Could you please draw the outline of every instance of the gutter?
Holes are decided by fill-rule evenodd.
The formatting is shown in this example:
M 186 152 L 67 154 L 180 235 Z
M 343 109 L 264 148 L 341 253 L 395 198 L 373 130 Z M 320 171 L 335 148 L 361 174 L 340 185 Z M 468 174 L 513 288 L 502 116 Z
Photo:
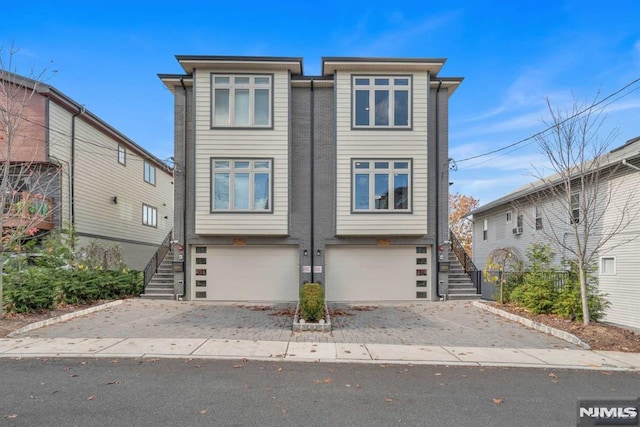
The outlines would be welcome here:
M 622 164 L 623 165 L 628 167 L 637 171 L 640 171 L 640 168 L 633 165 L 629 163 L 628 163 L 626 158 L 623 158 L 621 162 Z
M 184 95 L 184 100 L 183 121 L 184 125 L 183 138 L 183 145 L 184 155 L 182 160 L 183 190 L 182 224 L 182 234 L 181 238 L 184 251 L 184 257 L 186 258 L 186 222 L 187 218 L 186 214 L 187 190 L 186 163 L 187 124 L 187 91 L 186 86 L 184 83 L 184 76 L 180 76 L 180 83 L 183 89 Z M 182 293 L 175 296 L 176 300 L 180 300 L 184 298 L 186 294 L 186 269 L 183 267 Z M 180 173 L 179 168 L 177 171 L 174 162 L 174 173 Z M 186 259 L 183 260 L 183 265 L 186 264 Z M 175 155 L 175 146 L 174 148 L 174 157 Z

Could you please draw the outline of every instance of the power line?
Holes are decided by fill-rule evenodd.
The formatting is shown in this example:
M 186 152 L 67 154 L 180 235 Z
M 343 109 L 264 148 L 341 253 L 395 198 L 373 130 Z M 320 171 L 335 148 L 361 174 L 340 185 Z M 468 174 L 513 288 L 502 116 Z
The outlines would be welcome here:
M 601 100 L 570 116 L 561 121 L 550 126 L 543 130 L 528 137 L 507 145 L 488 152 L 472 156 L 464 159 L 456 160 L 456 163 L 461 163 L 504 151 L 505 150 L 515 147 L 528 141 L 532 141 L 550 130 L 559 126 L 593 109 L 613 97 L 617 95 L 636 83 L 640 82 L 640 78 L 637 78 L 620 89 L 612 93 Z M 615 100 L 616 101 L 621 98 L 636 90 L 637 88 Z M 477 164 L 484 163 L 482 162 Z

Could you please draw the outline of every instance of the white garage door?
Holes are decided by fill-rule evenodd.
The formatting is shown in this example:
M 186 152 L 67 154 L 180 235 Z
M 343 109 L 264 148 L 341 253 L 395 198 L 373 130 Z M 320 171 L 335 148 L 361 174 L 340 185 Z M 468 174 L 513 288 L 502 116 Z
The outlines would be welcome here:
M 192 288 L 195 299 L 202 299 L 222 301 L 296 301 L 298 297 L 298 252 L 296 247 L 278 246 L 248 247 L 250 246 L 233 247 L 197 246 L 192 249 Z
M 326 297 L 328 301 L 413 301 L 427 298 L 430 266 L 428 265 L 430 248 L 424 247 L 329 247 L 326 251 Z

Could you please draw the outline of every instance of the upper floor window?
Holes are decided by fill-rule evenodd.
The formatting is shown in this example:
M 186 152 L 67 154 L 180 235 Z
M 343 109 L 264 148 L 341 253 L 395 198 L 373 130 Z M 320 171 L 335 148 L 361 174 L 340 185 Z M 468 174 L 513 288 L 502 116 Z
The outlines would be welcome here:
M 125 165 L 126 163 L 126 148 L 122 145 L 118 145 L 118 161 L 120 164 Z
M 145 225 L 153 227 L 157 227 L 157 208 L 150 206 L 146 204 L 142 204 L 142 221 L 143 225 Z
M 411 207 L 411 160 L 374 159 L 359 159 L 352 162 L 353 201 L 353 210 L 358 212 L 369 211 L 394 211 L 409 212 Z
M 580 194 L 578 193 L 573 193 L 571 196 L 571 215 L 570 222 L 576 224 L 580 223 Z
M 512 221 L 512 211 L 507 211 L 506 214 L 506 221 L 507 223 L 511 223 Z
M 156 183 L 156 168 L 150 163 L 146 161 L 144 161 L 144 181 L 153 185 L 157 184 Z
M 534 205 L 535 225 L 535 230 L 539 230 L 543 229 L 542 210 L 541 206 L 536 205 L 535 207 Z
M 254 212 L 266 212 L 271 210 L 272 159 L 212 159 L 213 182 L 211 210 L 216 212 L 221 211 Z
M 483 221 L 483 225 L 482 236 L 483 240 L 488 240 L 488 219 L 485 218 Z
M 353 115 L 352 122 L 354 128 L 411 128 L 411 78 L 407 76 L 354 76 L 352 85 L 353 95 Z
M 213 104 L 212 109 L 212 127 L 271 127 L 271 122 L 272 75 L 212 75 Z

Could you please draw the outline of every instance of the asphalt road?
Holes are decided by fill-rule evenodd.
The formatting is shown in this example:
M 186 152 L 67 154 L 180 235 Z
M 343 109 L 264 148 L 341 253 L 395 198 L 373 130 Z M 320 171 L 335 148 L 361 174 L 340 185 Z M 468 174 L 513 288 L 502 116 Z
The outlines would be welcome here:
M 402 425 L 431 426 L 575 426 L 578 398 L 637 398 L 640 394 L 640 372 L 565 371 L 561 370 L 360 364 L 331 364 L 288 362 L 261 362 L 236 360 L 132 359 L 2 359 L 0 363 L 0 425 L 13 426 L 247 426 L 379 426 Z

